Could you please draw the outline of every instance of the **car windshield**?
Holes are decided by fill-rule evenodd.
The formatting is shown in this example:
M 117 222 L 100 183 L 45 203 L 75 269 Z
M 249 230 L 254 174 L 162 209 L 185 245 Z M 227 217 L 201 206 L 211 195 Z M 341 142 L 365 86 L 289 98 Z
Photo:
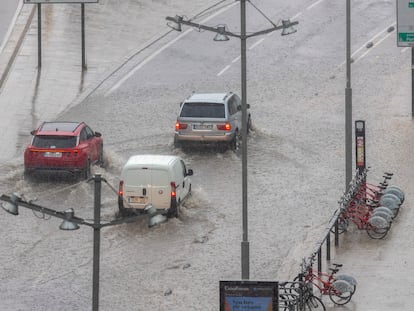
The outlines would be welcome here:
M 180 117 L 189 117 L 210 118 L 225 118 L 225 111 L 224 104 L 218 103 L 185 103 L 182 109 Z
M 38 135 L 40 136 L 35 136 L 33 140 L 33 146 L 40 148 L 72 148 L 76 146 L 76 137 L 74 136 L 42 136 Z

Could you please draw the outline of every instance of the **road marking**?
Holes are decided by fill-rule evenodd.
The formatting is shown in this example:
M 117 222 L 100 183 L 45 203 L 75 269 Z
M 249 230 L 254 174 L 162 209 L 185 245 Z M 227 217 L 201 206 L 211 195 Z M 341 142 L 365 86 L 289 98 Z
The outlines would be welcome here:
M 250 50 L 254 49 L 254 48 L 264 41 L 264 38 L 259 39 L 261 40 L 256 41 L 253 45 L 248 48 Z
M 409 48 L 410 50 L 410 47 L 404 47 L 401 51 L 401 53 L 405 53 Z
M 374 46 L 368 49 L 367 50 L 366 52 L 361 55 L 361 56 L 354 60 L 354 63 L 358 62 L 361 59 L 366 56 L 369 52 L 375 48 L 380 45 L 380 43 L 384 41 L 386 39 L 394 33 L 391 33 L 393 32 L 389 33 L 375 44 Z
M 232 66 L 230 65 L 228 65 L 224 67 L 217 75 L 218 76 L 220 76 Z
M 367 55 L 369 52 L 371 50 L 377 46 L 383 41 L 390 36 L 393 32 L 391 32 L 386 35 L 378 41 L 377 42 L 373 42 L 376 39 L 380 36 L 387 32 L 390 27 L 395 26 L 395 22 L 389 26 L 384 29 L 372 37 L 372 38 L 367 41 L 359 48 L 351 54 L 351 58 L 354 58 L 354 62 L 354 63 L 361 58 Z M 356 58 L 355 59 L 354 57 L 365 48 L 366 48 L 367 44 L 372 42 L 375 45 L 372 45 L 374 46 L 370 48 L 366 51 L 360 56 Z M 338 67 L 339 68 L 345 65 L 346 61 L 345 59 Z
M 163 51 L 182 38 L 192 31 L 193 31 L 193 28 L 190 28 L 174 39 L 156 51 L 151 55 L 149 56 L 142 62 L 135 67 L 127 74 L 114 85 L 109 91 L 105 93 L 105 97 L 111 94 L 115 91 L 132 76 L 140 69 L 146 64 L 158 55 Z M 228 9 L 238 4 L 236 2 L 218 11 L 200 22 L 200 25 L 219 15 Z
M 299 17 L 304 13 L 300 12 L 298 13 L 289 19 L 293 20 L 297 19 Z
M 239 56 L 238 56 L 234 59 L 233 59 L 232 63 L 234 63 L 240 60 L 241 56 L 240 54 Z
M 320 0 L 310 5 L 306 8 L 306 10 L 310 10 L 311 9 L 319 4 L 325 0 Z

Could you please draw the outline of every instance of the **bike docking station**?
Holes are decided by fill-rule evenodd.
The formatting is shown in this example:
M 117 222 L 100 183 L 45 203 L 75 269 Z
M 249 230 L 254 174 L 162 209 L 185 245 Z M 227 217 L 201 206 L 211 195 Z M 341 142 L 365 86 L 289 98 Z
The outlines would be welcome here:
M 359 230 L 365 230 L 371 239 L 384 239 L 391 227 L 393 221 L 397 215 L 404 200 L 404 193 L 398 186 L 388 185 L 394 173 L 383 172 L 383 180 L 375 184 L 368 182 L 368 172 L 371 168 L 366 165 L 366 152 L 365 121 L 358 119 L 355 123 L 355 173 L 345 192 L 338 202 L 339 206 L 335 211 L 323 232 L 322 239 L 318 241 L 311 255 L 302 259 L 299 272 L 292 282 L 279 282 L 279 310 L 289 311 L 316 310 L 327 310 L 323 300 L 324 295 L 329 296 L 330 301 L 339 306 L 346 304 L 351 300 L 356 290 L 357 282 L 354 277 L 344 274 L 338 274 L 339 270 L 342 265 L 331 262 L 331 235 L 334 234 L 334 246 L 339 248 L 339 235 L 346 233 L 351 222 Z M 328 272 L 323 271 L 322 262 L 329 264 Z M 326 248 L 325 253 L 326 257 L 323 261 L 322 248 Z M 313 268 L 316 260 L 317 267 Z

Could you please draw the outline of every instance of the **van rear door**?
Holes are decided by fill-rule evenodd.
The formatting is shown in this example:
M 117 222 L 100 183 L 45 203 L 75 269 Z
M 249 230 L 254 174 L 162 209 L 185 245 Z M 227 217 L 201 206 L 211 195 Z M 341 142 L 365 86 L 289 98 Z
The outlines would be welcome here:
M 169 172 L 165 169 L 151 169 L 151 176 L 152 178 L 150 191 L 151 193 L 151 199 L 150 203 L 157 209 L 169 209 L 171 205 L 171 178 Z
M 126 207 L 130 206 L 134 208 L 143 209 L 147 203 L 151 201 L 151 192 L 149 188 L 151 181 L 151 171 L 145 168 L 129 168 L 123 172 L 124 190 L 124 199 L 128 205 Z
M 127 168 L 122 174 L 124 198 L 126 203 L 124 208 L 128 208 L 144 209 L 147 204 L 151 203 L 156 209 L 169 209 L 171 205 L 171 177 L 169 172 L 167 169 L 159 168 L 152 168 L 143 167 L 139 168 Z

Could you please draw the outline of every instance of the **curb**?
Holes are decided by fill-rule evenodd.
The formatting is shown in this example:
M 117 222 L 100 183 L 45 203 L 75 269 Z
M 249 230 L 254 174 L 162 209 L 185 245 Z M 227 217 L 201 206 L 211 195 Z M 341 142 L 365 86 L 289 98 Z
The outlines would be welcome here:
M 10 36 L 8 39 L 3 51 L 0 55 L 0 70 L 1 74 L 0 81 L 0 91 L 7 78 L 13 63 L 23 42 L 23 41 L 32 21 L 36 10 L 36 6 L 32 6 L 32 8 L 27 7 L 23 5 L 17 19 Z

